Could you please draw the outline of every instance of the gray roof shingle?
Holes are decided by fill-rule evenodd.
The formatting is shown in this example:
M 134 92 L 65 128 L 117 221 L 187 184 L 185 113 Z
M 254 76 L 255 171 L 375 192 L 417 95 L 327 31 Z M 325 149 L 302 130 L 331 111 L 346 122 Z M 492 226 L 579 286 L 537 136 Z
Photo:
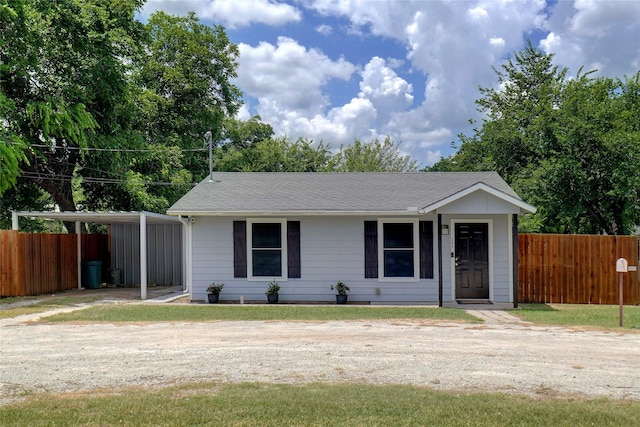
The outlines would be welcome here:
M 316 212 L 320 213 L 335 212 L 406 212 L 408 208 L 422 208 L 447 198 L 478 183 L 482 183 L 513 199 L 521 200 L 512 188 L 495 172 L 435 172 L 389 173 L 382 172 L 304 173 L 235 172 L 221 173 L 215 172 L 211 183 L 208 177 L 186 194 L 168 210 L 168 214 L 191 215 L 207 213 L 224 214 L 256 212 Z

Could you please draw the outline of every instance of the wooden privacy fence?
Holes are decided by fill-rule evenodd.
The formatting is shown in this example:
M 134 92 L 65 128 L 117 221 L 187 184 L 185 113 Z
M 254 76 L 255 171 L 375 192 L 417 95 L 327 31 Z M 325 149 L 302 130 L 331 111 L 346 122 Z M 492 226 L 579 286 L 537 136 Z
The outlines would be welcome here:
M 11 230 L 0 230 L 0 296 L 27 296 L 51 293 L 77 288 L 78 284 L 77 257 L 77 240 L 75 234 L 44 234 L 22 233 Z M 108 248 L 108 236 L 97 234 L 83 234 L 81 238 L 82 252 L 82 261 L 91 260 L 101 260 L 103 273 L 109 266 L 110 258 Z
M 615 268 L 617 258 L 627 258 L 629 265 L 638 265 L 639 238 L 630 236 L 560 235 L 546 234 L 519 234 L 518 239 L 518 274 L 519 302 L 530 303 L 618 304 L 618 275 Z M 624 304 L 633 305 L 640 304 L 639 272 L 629 272 L 624 274 L 623 290 Z

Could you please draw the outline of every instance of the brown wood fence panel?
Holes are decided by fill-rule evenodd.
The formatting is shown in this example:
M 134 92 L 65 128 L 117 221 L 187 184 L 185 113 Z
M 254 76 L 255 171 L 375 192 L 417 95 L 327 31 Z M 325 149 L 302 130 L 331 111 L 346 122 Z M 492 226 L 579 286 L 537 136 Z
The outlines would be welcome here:
M 519 301 L 525 303 L 618 304 L 618 275 L 615 270 L 616 260 L 622 257 L 627 259 L 630 265 L 639 265 L 639 238 L 632 236 L 557 235 L 549 234 L 519 234 L 518 239 L 518 275 Z M 640 304 L 640 288 L 639 284 L 640 272 L 625 273 L 623 285 L 624 304 L 632 305 Z
M 77 288 L 77 240 L 75 234 L 44 234 L 22 233 L 11 230 L 0 230 L 0 296 L 4 297 L 13 296 L 28 296 L 59 292 L 65 290 Z M 82 236 L 83 260 L 103 260 L 103 273 L 109 266 L 108 235 L 86 235 Z

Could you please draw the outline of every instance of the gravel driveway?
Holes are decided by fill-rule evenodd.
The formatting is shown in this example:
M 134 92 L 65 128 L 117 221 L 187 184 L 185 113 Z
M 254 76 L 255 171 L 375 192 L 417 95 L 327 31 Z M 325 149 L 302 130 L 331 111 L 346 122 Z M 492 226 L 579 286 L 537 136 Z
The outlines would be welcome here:
M 411 384 L 445 390 L 486 391 L 552 396 L 604 397 L 640 400 L 640 334 L 588 331 L 579 331 L 558 327 L 542 327 L 498 318 L 481 325 L 442 322 L 396 321 L 295 322 L 227 321 L 200 323 L 82 324 L 40 324 L 27 322 L 29 317 L 0 320 L 0 404 L 11 402 L 28 393 L 88 391 L 99 388 L 115 389 L 136 386 L 154 387 L 194 381 L 303 383 L 312 382 L 357 382 L 377 384 Z

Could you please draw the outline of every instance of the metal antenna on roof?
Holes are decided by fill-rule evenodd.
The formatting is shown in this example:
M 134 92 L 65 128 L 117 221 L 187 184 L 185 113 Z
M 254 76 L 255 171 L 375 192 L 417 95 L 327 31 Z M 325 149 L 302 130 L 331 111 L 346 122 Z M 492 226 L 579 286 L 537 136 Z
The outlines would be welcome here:
M 210 173 L 209 178 L 209 182 L 213 182 L 212 175 L 212 133 L 211 131 L 207 131 L 204 135 L 205 145 L 209 144 L 208 145 L 209 151 L 209 167 Z

